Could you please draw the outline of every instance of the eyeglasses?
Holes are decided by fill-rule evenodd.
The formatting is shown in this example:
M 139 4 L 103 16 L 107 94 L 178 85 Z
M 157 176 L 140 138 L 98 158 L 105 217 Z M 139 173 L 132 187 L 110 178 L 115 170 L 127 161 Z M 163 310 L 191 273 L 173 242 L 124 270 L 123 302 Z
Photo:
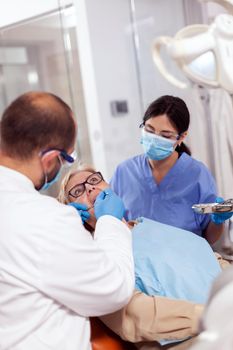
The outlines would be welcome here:
M 155 134 L 162 137 L 169 139 L 174 139 L 179 140 L 181 136 L 180 134 L 177 134 L 171 131 L 167 131 L 165 130 L 158 132 L 157 132 L 148 125 L 146 125 L 143 123 L 141 123 L 139 127 L 140 128 L 142 128 L 147 132 L 151 134 Z
M 102 174 L 100 172 L 96 172 L 88 176 L 88 177 L 85 182 L 77 184 L 72 188 L 69 190 L 68 195 L 72 196 L 73 198 L 77 198 L 81 196 L 85 191 L 86 189 L 85 184 L 93 185 L 97 185 L 98 184 L 102 181 L 104 181 Z
M 60 156 L 64 161 L 65 159 L 66 165 L 68 165 L 69 166 L 73 164 L 77 158 L 77 153 L 78 152 L 74 151 L 70 154 L 69 154 L 64 150 L 56 148 L 50 148 L 45 150 L 40 153 L 41 156 L 49 152 L 54 151 L 59 151 L 60 153 L 58 157 Z

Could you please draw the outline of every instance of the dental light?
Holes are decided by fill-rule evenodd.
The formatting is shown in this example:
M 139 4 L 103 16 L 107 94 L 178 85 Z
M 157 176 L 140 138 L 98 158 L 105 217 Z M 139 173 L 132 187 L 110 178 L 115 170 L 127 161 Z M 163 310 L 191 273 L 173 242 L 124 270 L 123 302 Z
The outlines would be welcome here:
M 199 24 L 191 25 L 183 28 L 176 34 L 174 38 L 165 36 L 156 38 L 153 48 L 153 58 L 156 65 L 163 76 L 172 84 L 180 88 L 187 88 L 188 84 L 178 79 L 168 71 L 161 57 L 161 50 L 164 46 L 167 53 L 176 63 L 190 81 L 209 87 L 221 87 L 233 95 L 233 17 L 230 13 L 233 14 L 233 0 L 213 0 L 211 1 L 221 4 L 229 13 L 224 14 L 220 14 L 215 18 L 214 22 L 209 25 Z M 199 0 L 203 2 L 209 2 L 210 0 Z

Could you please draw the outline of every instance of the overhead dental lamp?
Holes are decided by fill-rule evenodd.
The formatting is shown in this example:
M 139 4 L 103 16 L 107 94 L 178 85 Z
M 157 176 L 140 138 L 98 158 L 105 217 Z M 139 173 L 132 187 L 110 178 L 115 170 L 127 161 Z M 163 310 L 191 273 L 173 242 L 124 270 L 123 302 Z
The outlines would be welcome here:
M 198 24 L 187 26 L 182 29 L 173 37 L 163 36 L 156 38 L 153 47 L 153 59 L 157 67 L 163 76 L 172 84 L 180 88 L 187 88 L 188 84 L 180 80 L 168 71 L 161 57 L 161 50 L 164 46 L 167 53 L 176 63 L 190 81 L 209 87 L 221 87 L 233 95 L 233 14 L 233 0 L 199 0 L 205 2 L 211 1 L 222 5 L 229 13 L 223 14 L 219 14 L 211 25 Z

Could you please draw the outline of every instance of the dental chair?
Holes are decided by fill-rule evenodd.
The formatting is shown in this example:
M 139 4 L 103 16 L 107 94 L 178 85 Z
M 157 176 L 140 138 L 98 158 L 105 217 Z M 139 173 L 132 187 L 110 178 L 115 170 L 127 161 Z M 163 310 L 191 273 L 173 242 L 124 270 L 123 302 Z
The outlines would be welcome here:
M 91 338 L 92 350 L 135 350 L 136 348 L 133 344 L 122 340 L 118 335 L 114 333 L 100 321 L 97 317 L 90 318 L 91 322 Z

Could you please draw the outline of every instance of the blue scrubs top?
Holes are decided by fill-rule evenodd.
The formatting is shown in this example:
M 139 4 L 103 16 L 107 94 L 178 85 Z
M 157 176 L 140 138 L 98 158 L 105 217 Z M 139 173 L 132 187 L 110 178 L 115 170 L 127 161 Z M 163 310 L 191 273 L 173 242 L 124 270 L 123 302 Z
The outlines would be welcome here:
M 148 159 L 144 154 L 136 156 L 125 161 L 118 166 L 110 182 L 112 188 L 122 199 L 127 210 L 127 219 L 131 220 L 141 216 L 166 224 L 178 227 L 195 233 L 201 236 L 210 221 L 210 216 L 197 214 L 192 209 L 192 204 L 214 202 L 216 198 L 216 187 L 215 182 L 211 174 L 204 164 L 194 159 L 183 152 L 176 162 L 159 184 L 157 184 L 155 179 L 152 174 Z

